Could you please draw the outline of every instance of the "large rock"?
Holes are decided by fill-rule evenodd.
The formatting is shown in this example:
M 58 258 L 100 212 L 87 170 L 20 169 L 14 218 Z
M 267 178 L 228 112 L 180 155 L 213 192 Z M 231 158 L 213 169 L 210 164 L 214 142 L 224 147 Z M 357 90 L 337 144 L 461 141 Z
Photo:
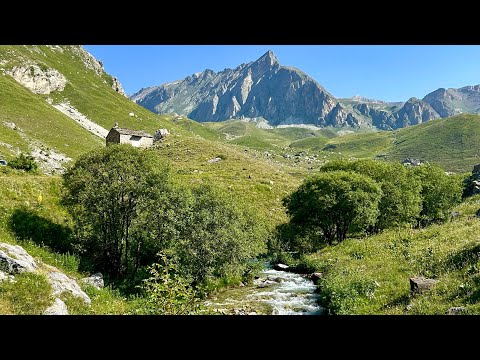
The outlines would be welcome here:
M 91 286 L 97 289 L 100 289 L 104 287 L 104 283 L 103 276 L 101 273 L 96 273 L 91 276 L 80 280 L 83 284 Z
M 65 77 L 61 73 L 54 69 L 41 67 L 36 64 L 33 63 L 14 67 L 7 73 L 13 77 L 18 82 L 34 93 L 39 94 L 49 94 L 53 91 L 63 91 L 67 81 Z
M 64 292 L 68 292 L 74 296 L 79 298 L 83 300 L 86 304 L 91 305 L 91 300 L 87 294 L 82 290 L 76 281 L 70 278 L 64 274 L 58 271 L 50 271 L 47 273 L 47 277 L 52 287 L 53 293 L 52 291 L 53 296 L 58 296 Z M 50 269 L 53 267 L 49 267 Z
M 44 315 L 69 315 L 68 310 L 66 305 L 61 299 L 57 298 L 55 298 L 54 303 L 49 307 L 45 310 Z
M 315 285 L 317 285 L 319 281 L 323 276 L 323 273 L 319 272 L 315 272 L 310 275 L 310 279 L 312 280 Z
M 412 294 L 421 294 L 431 289 L 438 281 L 433 279 L 429 279 L 424 277 L 414 277 L 410 278 L 410 290 Z
M 126 97 L 127 97 L 126 93 L 125 93 L 123 88 L 120 82 L 117 78 L 112 76 L 112 89 L 113 89 L 120 94 Z
M 0 243 L 0 270 L 12 275 L 25 272 L 33 272 L 37 270 L 38 266 L 35 261 L 21 246 L 17 245 L 13 245 L 5 243 Z

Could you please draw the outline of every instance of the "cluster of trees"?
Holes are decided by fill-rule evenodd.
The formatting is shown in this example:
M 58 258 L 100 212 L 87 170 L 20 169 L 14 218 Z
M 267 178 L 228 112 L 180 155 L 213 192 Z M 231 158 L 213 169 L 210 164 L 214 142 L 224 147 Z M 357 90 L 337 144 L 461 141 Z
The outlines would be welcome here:
M 331 244 L 344 241 L 349 233 L 375 233 L 385 229 L 405 225 L 424 226 L 434 222 L 444 221 L 449 215 L 449 210 L 461 200 L 463 188 L 461 176 L 448 176 L 439 166 L 429 164 L 416 167 L 407 167 L 402 164 L 371 160 L 361 160 L 353 161 L 341 160 L 327 163 L 320 169 L 320 173 L 306 179 L 298 189 L 283 200 L 291 222 L 278 228 L 280 241 L 286 248 L 303 253 L 315 251 L 325 243 Z
M 264 222 L 239 199 L 234 198 L 209 185 L 185 186 L 178 182 L 166 164 L 151 150 L 142 150 L 126 145 L 114 145 L 84 154 L 64 175 L 65 192 L 63 202 L 75 220 L 75 248 L 95 269 L 103 272 L 113 281 L 127 280 L 133 286 L 152 272 L 151 265 L 160 262 L 159 254 L 167 252 L 175 266 L 175 277 L 194 287 L 199 287 L 211 279 L 240 276 L 248 272 L 248 261 L 265 251 L 266 228 Z M 157 269 L 155 275 L 161 273 L 161 269 Z

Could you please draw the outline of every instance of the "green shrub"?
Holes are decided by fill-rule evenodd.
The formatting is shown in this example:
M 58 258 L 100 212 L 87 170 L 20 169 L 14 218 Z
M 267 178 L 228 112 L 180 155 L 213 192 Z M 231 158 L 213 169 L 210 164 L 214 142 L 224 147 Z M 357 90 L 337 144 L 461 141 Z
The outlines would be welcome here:
M 34 157 L 30 155 L 26 155 L 22 153 L 13 160 L 8 163 L 8 166 L 15 169 L 23 170 L 27 172 L 36 173 L 38 168 L 38 165 Z

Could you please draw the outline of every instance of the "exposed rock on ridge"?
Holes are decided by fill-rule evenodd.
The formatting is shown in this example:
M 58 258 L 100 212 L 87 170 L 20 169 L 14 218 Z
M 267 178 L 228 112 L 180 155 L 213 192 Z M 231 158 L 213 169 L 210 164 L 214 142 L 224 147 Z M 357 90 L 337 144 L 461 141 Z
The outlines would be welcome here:
M 36 64 L 31 63 L 26 65 L 18 66 L 13 67 L 10 71 L 6 72 L 10 75 L 18 82 L 34 93 L 39 94 L 49 94 L 53 91 L 63 91 L 67 81 L 65 77 L 61 73 L 54 69 L 50 68 L 42 68 Z

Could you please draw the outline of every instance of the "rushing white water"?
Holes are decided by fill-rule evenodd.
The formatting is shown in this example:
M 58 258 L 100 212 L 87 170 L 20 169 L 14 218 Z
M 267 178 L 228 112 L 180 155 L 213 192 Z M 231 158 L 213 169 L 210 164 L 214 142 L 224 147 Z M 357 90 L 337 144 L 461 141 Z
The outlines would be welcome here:
M 207 305 L 216 308 L 240 309 L 245 308 L 250 310 L 242 313 L 250 314 L 257 313 L 266 313 L 274 315 L 321 315 L 323 310 L 318 304 L 318 294 L 315 293 L 316 287 L 312 281 L 298 274 L 270 269 L 266 269 L 260 274 L 259 279 L 255 279 L 254 286 L 225 291 L 221 296 L 208 301 Z

